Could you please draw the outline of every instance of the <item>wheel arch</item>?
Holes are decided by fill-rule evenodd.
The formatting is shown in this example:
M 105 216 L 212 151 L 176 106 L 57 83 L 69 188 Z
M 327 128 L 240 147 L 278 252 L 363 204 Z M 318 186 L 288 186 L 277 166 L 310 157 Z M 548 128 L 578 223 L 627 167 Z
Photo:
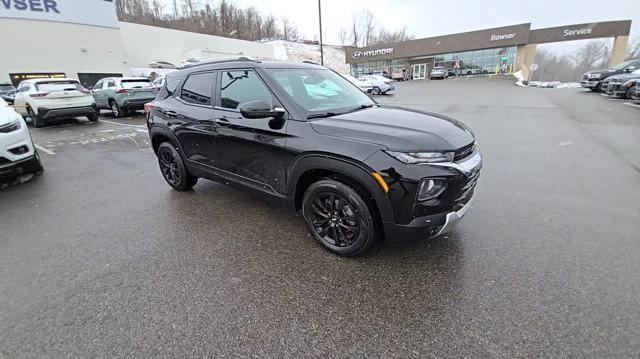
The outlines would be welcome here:
M 392 209 L 384 191 L 372 175 L 374 171 L 364 164 L 355 160 L 330 154 L 315 153 L 302 156 L 295 161 L 290 170 L 288 180 L 288 205 L 294 212 L 298 212 L 302 207 L 302 199 L 307 188 L 313 183 L 323 178 L 334 177 L 365 192 L 369 197 L 364 199 L 370 201 L 375 207 L 379 218 L 383 221 L 393 221 Z
M 160 127 L 152 127 L 149 132 L 150 132 L 150 137 L 153 151 L 157 155 L 158 148 L 160 144 L 167 141 L 173 144 L 180 154 L 183 155 L 179 142 L 176 136 L 170 131 Z

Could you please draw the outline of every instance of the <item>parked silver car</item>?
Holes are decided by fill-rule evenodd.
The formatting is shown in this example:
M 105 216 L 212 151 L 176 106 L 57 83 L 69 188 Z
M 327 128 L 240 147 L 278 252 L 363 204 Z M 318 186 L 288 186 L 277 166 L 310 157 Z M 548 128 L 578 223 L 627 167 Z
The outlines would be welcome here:
M 129 112 L 143 109 L 145 104 L 155 99 L 156 94 L 152 85 L 148 78 L 130 77 L 112 77 L 110 78 L 104 78 L 98 81 L 94 87 L 92 92 L 98 109 L 110 109 L 115 117 L 123 117 Z
M 448 70 L 441 66 L 434 66 L 432 70 L 430 75 L 430 79 L 432 80 L 437 78 L 444 79 L 448 78 Z

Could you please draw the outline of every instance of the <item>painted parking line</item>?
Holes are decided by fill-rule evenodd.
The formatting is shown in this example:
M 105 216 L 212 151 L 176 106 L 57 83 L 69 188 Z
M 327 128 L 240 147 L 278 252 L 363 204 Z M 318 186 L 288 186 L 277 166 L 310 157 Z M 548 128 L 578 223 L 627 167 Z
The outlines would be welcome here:
M 37 144 L 34 144 L 34 147 L 38 149 L 38 150 L 50 155 L 55 155 L 55 152 L 51 150 Z
M 625 105 L 633 107 L 640 108 L 640 104 L 628 102 L 624 102 Z
M 101 119 L 98 121 L 103 122 L 118 125 L 129 126 L 133 127 L 142 128 L 146 129 L 147 127 L 143 125 L 139 125 L 122 123 L 113 121 L 105 120 Z

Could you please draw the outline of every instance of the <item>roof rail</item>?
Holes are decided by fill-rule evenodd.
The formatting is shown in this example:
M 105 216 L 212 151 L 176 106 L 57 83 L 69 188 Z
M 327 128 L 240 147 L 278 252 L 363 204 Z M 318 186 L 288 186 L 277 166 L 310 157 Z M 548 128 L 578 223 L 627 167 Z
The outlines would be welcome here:
M 239 61 L 247 62 L 251 62 L 260 63 L 261 61 L 250 57 L 244 56 L 240 56 L 238 57 L 234 57 L 214 59 L 205 61 L 201 61 L 196 63 L 190 64 L 188 64 L 182 67 L 183 69 L 185 68 L 189 68 L 202 65 L 221 63 L 232 62 L 241 62 Z

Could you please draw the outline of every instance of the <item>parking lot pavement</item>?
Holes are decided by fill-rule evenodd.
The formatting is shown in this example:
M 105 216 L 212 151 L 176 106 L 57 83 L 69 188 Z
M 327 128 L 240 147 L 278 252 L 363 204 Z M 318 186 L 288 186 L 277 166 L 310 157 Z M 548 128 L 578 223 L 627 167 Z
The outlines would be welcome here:
M 45 172 L 26 182 L 0 190 L 0 356 L 12 357 L 399 357 L 634 357 L 640 354 L 640 200 L 637 144 L 627 139 L 640 129 L 639 110 L 581 90 L 524 89 L 499 80 L 399 82 L 396 95 L 380 96 L 382 102 L 418 107 L 460 118 L 474 129 L 486 159 L 474 207 L 451 235 L 421 242 L 385 242 L 364 257 L 345 259 L 328 253 L 313 242 L 300 218 L 292 217 L 279 207 L 229 187 L 200 180 L 192 192 L 173 192 L 163 181 L 143 130 L 144 118 L 114 119 L 106 116 L 96 123 L 70 121 L 63 126 L 32 129 L 34 141 L 54 154 L 43 153 Z

